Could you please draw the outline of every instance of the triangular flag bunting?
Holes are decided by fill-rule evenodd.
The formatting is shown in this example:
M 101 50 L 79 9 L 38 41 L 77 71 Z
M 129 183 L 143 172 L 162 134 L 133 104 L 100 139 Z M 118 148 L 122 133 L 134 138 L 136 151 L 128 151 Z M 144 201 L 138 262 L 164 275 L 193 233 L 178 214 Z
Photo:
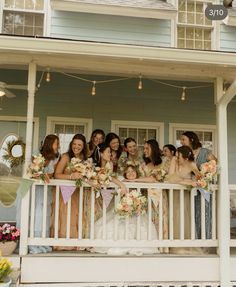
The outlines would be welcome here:
M 77 187 L 71 186 L 66 186 L 60 185 L 60 188 L 64 203 L 66 204 L 74 192 L 76 188 Z
M 108 207 L 112 199 L 114 194 L 113 194 L 111 189 L 102 189 L 101 192 L 102 197 L 105 203 L 106 208 Z
M 17 195 L 19 192 L 19 195 L 23 198 L 31 187 L 34 182 L 35 181 L 31 179 L 27 179 L 23 178 L 17 190 Z
M 161 190 L 153 189 L 148 189 L 148 193 L 150 197 L 153 202 L 154 205 L 157 209 L 157 207 L 159 203 L 161 194 Z

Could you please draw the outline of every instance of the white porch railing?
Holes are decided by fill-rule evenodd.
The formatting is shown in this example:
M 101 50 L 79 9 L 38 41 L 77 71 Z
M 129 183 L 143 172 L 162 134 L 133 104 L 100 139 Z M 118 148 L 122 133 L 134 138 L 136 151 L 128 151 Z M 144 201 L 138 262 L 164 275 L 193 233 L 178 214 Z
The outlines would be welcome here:
M 66 246 L 91 247 L 217 247 L 218 243 L 216 235 L 216 204 L 217 192 L 215 186 L 212 196 L 212 237 L 206 240 L 205 231 L 205 200 L 202 196 L 201 203 L 201 238 L 196 240 L 195 231 L 195 213 L 194 192 L 187 190 L 185 186 L 175 184 L 159 183 L 125 183 L 125 187 L 140 190 L 156 189 L 160 191 L 160 197 L 157 209 L 159 216 L 157 220 L 158 224 L 157 231 L 158 235 L 158 239 L 154 240 L 151 237 L 151 229 L 152 219 L 155 212 L 149 192 L 146 192 L 148 201 L 147 216 L 147 239 L 141 239 L 140 228 L 140 216 L 137 217 L 136 224 L 136 237 L 132 239 L 128 239 L 129 225 L 129 218 L 125 219 L 125 239 L 118 240 L 117 235 L 119 220 L 119 216 L 115 215 L 114 226 L 114 239 L 106 239 L 107 211 L 104 200 L 102 203 L 102 215 L 103 234 L 102 239 L 96 239 L 94 234 L 95 218 L 95 205 L 96 197 L 94 189 L 86 185 L 80 188 L 78 204 L 79 208 L 78 223 L 78 238 L 70 238 L 71 206 L 71 198 L 67 203 L 66 234 L 62 239 L 59 235 L 59 202 L 60 186 L 74 186 L 74 182 L 57 180 L 51 180 L 49 184 L 45 184 L 43 188 L 44 193 L 43 198 L 42 227 L 41 236 L 35 237 L 34 231 L 35 229 L 35 199 L 37 199 L 37 185 L 43 185 L 39 182 L 35 182 L 30 190 L 22 200 L 21 223 L 21 231 L 20 254 L 23 255 L 27 254 L 29 245 Z M 85 192 L 91 192 L 90 209 L 90 228 L 88 237 L 84 237 L 82 233 L 83 227 L 83 201 Z M 47 209 L 48 199 L 53 190 L 55 194 L 55 199 L 54 234 L 53 238 L 47 235 L 47 217 L 50 210 Z M 168 238 L 163 238 L 163 191 L 167 192 L 168 204 Z M 115 185 L 110 186 L 118 193 L 114 196 L 115 200 L 112 208 L 115 209 L 120 197 L 119 191 Z M 188 237 L 185 236 L 186 230 L 185 222 L 189 219 L 191 228 Z M 185 209 L 186 203 L 190 210 L 189 214 L 190 218 L 186 218 Z M 175 224 L 179 225 L 178 238 L 174 234 Z M 174 211 L 177 207 L 179 211 L 179 220 L 174 217 Z M 179 198 L 176 203 L 174 197 L 176 193 L 179 193 Z M 232 242 L 236 247 L 236 240 Z
M 236 184 L 232 184 L 234 185 L 229 185 L 229 186 L 231 197 L 236 199 Z M 234 239 L 231 238 L 230 243 L 230 247 L 236 247 L 236 238 Z M 233 220 L 236 221 L 236 219 Z

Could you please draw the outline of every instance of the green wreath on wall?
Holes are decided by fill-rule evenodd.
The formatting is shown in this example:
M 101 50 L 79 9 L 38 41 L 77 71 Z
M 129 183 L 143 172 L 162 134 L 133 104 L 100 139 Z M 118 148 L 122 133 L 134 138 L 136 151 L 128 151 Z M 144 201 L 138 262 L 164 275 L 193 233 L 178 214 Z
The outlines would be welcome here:
M 25 157 L 25 144 L 22 140 L 18 139 L 16 140 L 14 140 L 7 142 L 6 146 L 4 149 L 5 154 L 3 155 L 3 159 L 8 162 L 9 162 L 11 168 L 16 167 L 24 163 Z

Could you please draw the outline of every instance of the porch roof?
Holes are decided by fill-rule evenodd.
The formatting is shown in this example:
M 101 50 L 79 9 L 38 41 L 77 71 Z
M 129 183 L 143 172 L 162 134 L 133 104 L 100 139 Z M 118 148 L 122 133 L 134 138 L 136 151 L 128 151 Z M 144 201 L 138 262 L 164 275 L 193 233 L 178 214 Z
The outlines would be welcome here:
M 113 44 L 93 42 L 86 42 L 70 40 L 44 38 L 16 37 L 1 35 L 0 60 L 0 67 L 5 68 L 19 68 L 28 69 L 28 64 L 33 61 L 42 68 L 50 67 L 51 69 L 55 69 L 77 73 L 117 75 L 136 76 L 141 73 L 145 76 L 150 77 L 156 77 L 165 79 L 200 81 L 214 81 L 217 77 L 221 77 L 226 81 L 230 82 L 235 79 L 236 67 L 236 60 L 235 53 L 214 51 L 191 50 L 161 47 L 154 47 Z

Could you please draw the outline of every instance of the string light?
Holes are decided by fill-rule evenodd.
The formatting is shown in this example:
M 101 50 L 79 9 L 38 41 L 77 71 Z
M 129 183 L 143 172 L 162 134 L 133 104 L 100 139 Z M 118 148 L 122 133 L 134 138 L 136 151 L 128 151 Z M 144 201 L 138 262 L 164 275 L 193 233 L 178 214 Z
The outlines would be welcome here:
M 95 84 L 96 86 L 96 81 L 93 81 L 92 92 L 91 90 L 91 95 L 94 96 L 96 95 L 96 88 Z
M 139 77 L 138 90 L 142 90 L 143 86 L 142 81 L 142 76 L 140 73 Z
M 186 99 L 186 87 L 182 87 L 183 89 L 181 96 L 181 101 L 185 101 Z
M 50 68 L 47 68 L 46 78 L 46 82 L 50 82 L 51 80 L 50 72 Z

